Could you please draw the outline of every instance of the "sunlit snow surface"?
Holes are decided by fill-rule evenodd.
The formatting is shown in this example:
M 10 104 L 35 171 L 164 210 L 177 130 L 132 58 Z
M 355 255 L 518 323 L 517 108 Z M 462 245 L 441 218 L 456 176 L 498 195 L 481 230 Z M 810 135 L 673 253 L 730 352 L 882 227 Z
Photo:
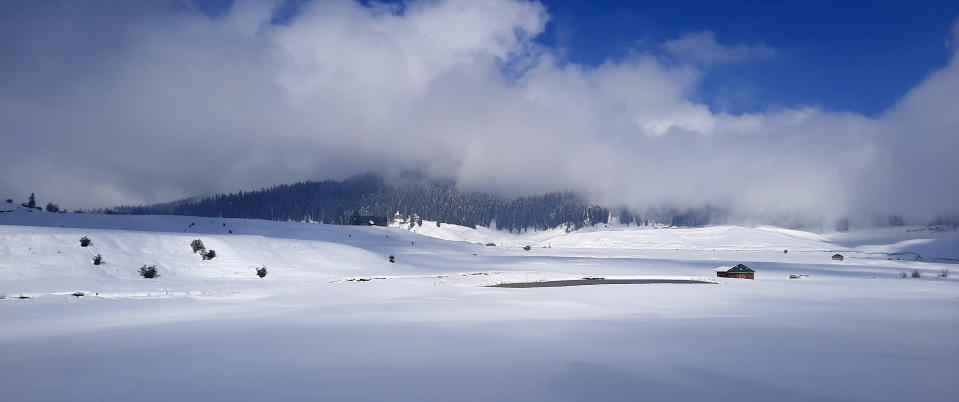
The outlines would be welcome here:
M 766 227 L 751 228 L 728 226 L 697 229 L 643 229 L 599 226 L 566 234 L 563 230 L 511 234 L 428 222 L 413 229 L 339 226 L 191 217 L 95 215 L 12 212 L 0 216 L 0 401 L 328 400 L 333 401 L 501 401 L 774 400 L 959 401 L 959 263 L 959 231 L 907 227 L 820 234 Z M 718 284 L 654 284 L 515 289 L 484 287 L 496 283 L 578 279 L 586 277 L 720 279 Z M 741 263 L 756 270 L 756 280 L 714 278 L 714 267 Z M 188 247 L 196 237 L 219 254 L 213 261 L 204 261 Z M 160 278 L 140 279 L 137 267 L 157 264 Z M 268 277 L 257 279 L 254 267 L 267 265 Z M 80 248 L 80 236 L 91 237 L 91 247 Z M 90 260 L 99 252 L 105 263 L 95 267 Z M 922 278 L 899 278 L 917 269 Z M 949 278 L 936 277 L 944 268 L 953 270 Z M 847 257 L 840 263 L 829 258 L 837 252 Z M 808 278 L 788 279 L 789 274 L 807 274 Z

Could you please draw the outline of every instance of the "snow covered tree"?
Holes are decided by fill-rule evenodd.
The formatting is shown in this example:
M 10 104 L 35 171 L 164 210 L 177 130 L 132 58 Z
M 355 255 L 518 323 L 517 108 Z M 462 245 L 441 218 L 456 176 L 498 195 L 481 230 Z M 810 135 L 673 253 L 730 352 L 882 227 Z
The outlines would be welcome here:
M 196 253 L 200 251 L 205 249 L 205 247 L 203 243 L 200 239 L 195 239 L 191 242 L 190 246 L 194 253 Z
M 139 269 L 139 274 L 144 278 L 153 278 L 157 276 L 157 269 L 155 265 L 150 266 L 144 265 Z
M 81 247 L 88 247 L 91 243 L 91 239 L 86 236 L 84 236 L 80 238 L 80 243 Z
M 46 206 L 46 211 L 49 212 L 59 212 L 59 206 L 51 202 L 47 202 L 49 203 Z

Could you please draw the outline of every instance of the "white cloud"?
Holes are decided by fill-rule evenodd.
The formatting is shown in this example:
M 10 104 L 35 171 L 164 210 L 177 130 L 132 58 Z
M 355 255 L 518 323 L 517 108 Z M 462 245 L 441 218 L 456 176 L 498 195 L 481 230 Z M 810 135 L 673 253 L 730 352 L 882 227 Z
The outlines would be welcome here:
M 667 41 L 662 45 L 666 52 L 674 58 L 681 62 L 705 65 L 742 62 L 760 60 L 775 57 L 777 53 L 775 49 L 762 44 L 754 45 L 736 45 L 732 46 L 724 45 L 718 43 L 713 32 L 709 31 L 683 33 L 679 38 Z
M 746 217 L 795 216 L 809 218 L 896 213 L 923 218 L 957 211 L 956 113 L 957 67 L 955 60 L 878 118 L 806 108 L 740 115 L 713 112 L 689 99 L 701 72 L 696 64 L 739 61 L 771 52 L 762 47 L 717 45 L 711 34 L 686 35 L 671 43 L 678 53 L 705 42 L 707 50 L 692 64 L 665 64 L 653 55 L 639 53 L 624 61 L 609 61 L 595 68 L 557 63 L 554 51 L 531 43 L 550 18 L 539 3 L 508 0 L 413 1 L 402 10 L 364 7 L 349 0 L 314 2 L 286 26 L 268 25 L 272 4 L 240 0 L 228 13 L 215 19 L 181 10 L 129 9 L 92 31 L 79 23 L 105 14 L 64 3 L 59 11 L 28 17 L 9 12 L 8 18 L 31 22 L 4 28 L 0 56 L 17 63 L 0 64 L 0 139 L 0 157 L 5 163 L 0 185 L 8 197 L 33 192 L 71 208 L 158 201 L 309 179 L 340 178 L 361 172 L 416 169 L 457 179 L 465 187 L 513 195 L 567 189 L 578 190 L 600 202 L 639 208 L 712 205 L 728 207 Z M 521 71 L 504 71 L 504 66 L 523 65 Z M 71 47 L 56 48 L 65 40 L 73 41 Z

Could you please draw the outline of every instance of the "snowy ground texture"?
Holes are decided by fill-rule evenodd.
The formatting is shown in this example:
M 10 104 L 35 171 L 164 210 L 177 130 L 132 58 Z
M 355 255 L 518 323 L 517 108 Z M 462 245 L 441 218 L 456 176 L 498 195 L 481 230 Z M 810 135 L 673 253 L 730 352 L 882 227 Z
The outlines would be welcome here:
M 560 230 L 518 235 L 425 222 L 413 229 L 339 226 L 193 217 L 63 214 L 17 211 L 0 214 L 0 401 L 328 400 L 333 401 L 621 401 L 653 400 L 900 401 L 959 401 L 959 231 L 908 227 L 823 235 L 775 228 L 716 227 L 697 229 L 642 229 L 601 226 L 568 234 Z M 503 282 L 579 279 L 584 277 L 714 279 L 714 267 L 744 263 L 757 271 L 756 280 L 724 279 L 718 283 L 615 285 L 517 289 L 484 287 Z M 188 246 L 198 237 L 219 256 L 204 262 Z M 159 278 L 140 279 L 136 269 L 145 264 L 158 266 Z M 256 278 L 255 267 L 267 265 L 267 278 Z M 105 264 L 94 266 L 90 259 L 99 252 Z M 93 244 L 81 249 L 79 237 L 88 236 Z M 842 263 L 829 258 L 837 252 L 847 257 Z M 954 269 L 948 279 L 936 276 L 945 269 Z M 807 274 L 807 279 L 788 279 L 789 274 Z M 899 278 L 916 270 L 922 278 Z

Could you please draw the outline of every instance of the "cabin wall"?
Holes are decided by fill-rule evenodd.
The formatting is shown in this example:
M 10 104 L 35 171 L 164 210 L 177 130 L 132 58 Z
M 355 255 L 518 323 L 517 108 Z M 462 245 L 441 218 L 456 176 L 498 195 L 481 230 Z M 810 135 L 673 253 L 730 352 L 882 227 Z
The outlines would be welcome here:
M 754 279 L 754 273 L 733 273 L 721 272 L 717 272 L 717 277 L 730 278 L 750 279 Z

